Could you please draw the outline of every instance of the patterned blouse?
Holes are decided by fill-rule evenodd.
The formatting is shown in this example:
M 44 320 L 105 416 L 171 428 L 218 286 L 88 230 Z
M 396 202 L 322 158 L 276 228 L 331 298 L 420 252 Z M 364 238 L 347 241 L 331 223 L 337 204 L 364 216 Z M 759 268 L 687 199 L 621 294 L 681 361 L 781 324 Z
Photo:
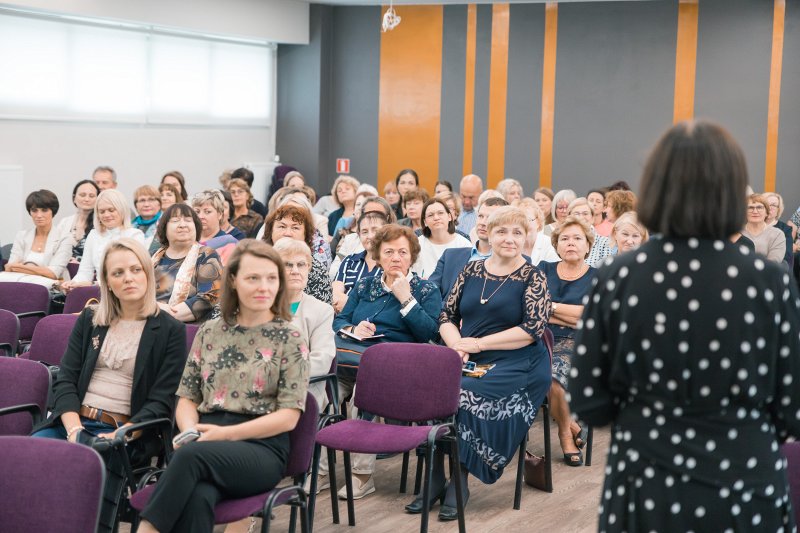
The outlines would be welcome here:
M 215 250 L 206 246 L 202 246 L 199 251 L 189 292 L 185 302 L 192 312 L 196 321 L 203 321 L 208 317 L 213 307 L 218 302 L 222 280 L 223 266 L 219 257 Z M 158 302 L 168 303 L 172 294 L 176 278 L 185 258 L 172 259 L 164 255 L 155 267 L 156 291 L 156 298 Z
M 231 219 L 230 223 L 241 231 L 249 238 L 254 237 L 260 226 L 264 221 L 263 217 L 251 209 L 249 209 L 247 213 Z
M 189 355 L 177 394 L 198 404 L 198 412 L 207 413 L 218 411 L 252 415 L 265 415 L 284 408 L 304 410 L 309 377 L 308 349 L 302 340 L 300 332 L 289 322 L 276 318 L 271 322 L 257 327 L 228 326 L 222 318 L 206 322 L 197 333 Z
M 333 300 L 332 295 L 332 284 L 326 268 L 322 263 L 315 258 L 312 258 L 312 266 L 310 271 L 307 285 L 304 292 L 327 304 L 332 304 Z

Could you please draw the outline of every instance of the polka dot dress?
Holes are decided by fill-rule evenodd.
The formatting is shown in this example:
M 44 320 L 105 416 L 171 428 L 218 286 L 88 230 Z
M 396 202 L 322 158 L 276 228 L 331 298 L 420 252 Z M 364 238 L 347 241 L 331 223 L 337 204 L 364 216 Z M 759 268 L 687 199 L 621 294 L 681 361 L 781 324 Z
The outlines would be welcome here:
M 795 531 L 783 459 L 778 443 L 800 432 L 800 299 L 785 270 L 738 246 L 724 241 L 656 239 L 631 253 L 620 256 L 598 271 L 576 339 L 576 349 L 568 385 L 571 408 L 582 420 L 594 425 L 614 424 L 600 506 L 599 530 L 608 532 L 691 531 Z

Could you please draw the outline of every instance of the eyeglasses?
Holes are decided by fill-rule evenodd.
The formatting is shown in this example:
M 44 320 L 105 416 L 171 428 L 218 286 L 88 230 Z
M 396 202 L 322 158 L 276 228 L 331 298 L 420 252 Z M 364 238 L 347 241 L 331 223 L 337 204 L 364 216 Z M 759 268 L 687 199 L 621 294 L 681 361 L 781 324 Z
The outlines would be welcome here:
M 762 205 L 752 205 L 754 206 L 749 206 L 746 208 L 750 211 L 764 211 L 765 209 L 766 208 Z
M 571 214 L 574 216 L 586 217 L 591 215 L 592 213 L 589 211 L 573 211 Z
M 232 196 L 237 196 L 245 194 L 247 192 L 242 189 L 232 189 L 229 191 Z
M 292 262 L 284 262 L 285 268 L 289 271 L 296 269 L 301 271 L 306 270 L 309 266 L 308 262 L 301 261 L 296 263 Z
M 152 197 L 141 197 L 137 199 L 136 203 L 149 203 L 160 202 L 160 199 L 159 199 Z

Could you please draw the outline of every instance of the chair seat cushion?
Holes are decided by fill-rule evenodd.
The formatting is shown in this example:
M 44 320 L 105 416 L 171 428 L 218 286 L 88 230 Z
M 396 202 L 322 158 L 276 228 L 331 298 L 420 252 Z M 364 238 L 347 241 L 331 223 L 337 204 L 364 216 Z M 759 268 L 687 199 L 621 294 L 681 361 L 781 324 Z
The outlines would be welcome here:
M 317 443 L 333 449 L 359 453 L 375 454 L 380 453 L 397 453 L 412 450 L 427 441 L 428 435 L 433 426 L 403 426 L 382 424 L 358 419 L 356 420 L 345 420 L 326 427 L 319 431 L 316 438 Z M 442 427 L 437 433 L 437 439 L 448 433 L 447 427 Z
M 239 499 L 222 500 L 214 509 L 215 517 L 215 524 L 224 524 L 240 520 L 261 511 L 262 510 L 266 499 L 272 491 Z M 155 485 L 150 485 L 133 494 L 130 500 L 131 506 L 138 511 L 141 511 L 147 504 L 155 488 Z M 294 494 L 290 491 L 280 495 L 277 499 L 274 505 L 276 506 L 287 503 Z

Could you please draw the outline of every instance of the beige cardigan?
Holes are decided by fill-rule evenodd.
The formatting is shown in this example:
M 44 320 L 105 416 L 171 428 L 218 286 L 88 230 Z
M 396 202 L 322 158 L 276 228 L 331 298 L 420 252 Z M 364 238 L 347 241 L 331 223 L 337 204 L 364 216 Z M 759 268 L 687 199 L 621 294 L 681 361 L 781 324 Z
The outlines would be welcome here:
M 334 312 L 332 306 L 321 301 L 308 294 L 302 293 L 298 309 L 291 322 L 299 329 L 309 349 L 309 376 L 314 377 L 327 374 L 336 353 L 333 326 Z M 325 392 L 325 383 L 317 383 L 309 386 L 309 391 L 313 394 L 321 408 L 327 403 Z

